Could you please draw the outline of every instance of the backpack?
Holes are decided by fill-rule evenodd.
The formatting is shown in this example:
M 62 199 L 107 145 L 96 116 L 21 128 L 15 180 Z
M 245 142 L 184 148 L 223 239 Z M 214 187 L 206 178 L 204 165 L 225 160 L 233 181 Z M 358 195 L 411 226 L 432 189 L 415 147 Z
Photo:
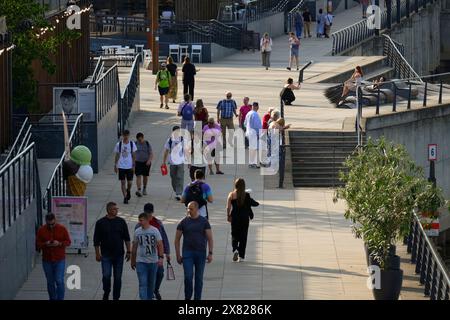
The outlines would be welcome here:
M 202 187 L 203 183 L 199 182 L 200 183 L 191 183 L 188 188 L 186 195 L 185 201 L 185 205 L 187 208 L 187 206 L 190 202 L 195 201 L 198 203 L 199 207 L 200 208 L 206 205 L 207 201 L 203 198 L 203 191 L 201 187 Z
M 122 145 L 122 140 L 120 140 L 119 143 L 119 153 L 121 153 Z M 133 145 L 134 145 L 133 141 L 130 141 L 131 151 L 132 154 L 133 152 Z M 148 142 L 146 141 L 147 142 L 147 146 L 148 146 Z
M 185 103 L 180 112 L 183 120 L 188 121 L 194 120 L 193 119 L 193 109 L 191 105 L 188 104 L 190 103 Z M 189 108 L 186 108 L 187 107 Z
M 147 152 L 150 148 L 150 146 L 148 141 L 146 139 L 145 141 L 147 148 Z M 137 143 L 139 142 L 135 141 L 136 147 L 137 145 Z M 119 147 L 120 149 L 120 146 Z
M 159 72 L 158 70 L 157 77 L 157 78 L 158 83 L 161 79 L 161 75 L 163 71 L 164 71 L 168 79 L 169 77 L 170 76 L 166 73 L 170 72 L 167 70 L 160 70 Z
M 168 145 L 169 145 L 169 149 L 172 150 L 172 142 L 173 144 L 172 138 L 169 138 Z M 183 138 L 181 135 L 180 143 L 183 143 Z

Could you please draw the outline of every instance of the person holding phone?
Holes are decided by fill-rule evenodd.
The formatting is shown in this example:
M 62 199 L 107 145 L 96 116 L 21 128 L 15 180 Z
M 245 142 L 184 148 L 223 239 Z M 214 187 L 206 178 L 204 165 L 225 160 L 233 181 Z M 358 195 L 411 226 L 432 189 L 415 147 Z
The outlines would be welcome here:
M 47 281 L 47 289 L 50 300 L 64 300 L 65 288 L 64 278 L 65 272 L 65 249 L 72 243 L 68 232 L 65 226 L 56 223 L 56 219 L 54 214 L 50 213 L 45 216 L 46 225 L 40 227 L 37 233 L 36 240 L 36 245 L 38 249 L 42 250 L 42 263 Z

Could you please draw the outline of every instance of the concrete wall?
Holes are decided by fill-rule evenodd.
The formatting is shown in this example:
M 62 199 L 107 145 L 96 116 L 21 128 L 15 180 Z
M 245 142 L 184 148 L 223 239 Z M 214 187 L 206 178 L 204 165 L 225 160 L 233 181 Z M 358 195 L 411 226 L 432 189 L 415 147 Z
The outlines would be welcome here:
M 215 62 L 220 60 L 226 57 L 234 54 L 238 52 L 238 50 L 229 48 L 226 48 L 214 43 L 211 43 L 210 48 L 210 60 L 211 62 Z
M 36 211 L 36 201 L 33 201 L 31 205 L 24 211 L 0 239 L 0 300 L 13 300 L 17 292 L 26 280 L 29 274 L 35 266 L 35 233 Z
M 284 21 L 285 17 L 284 12 L 279 13 L 260 20 L 248 23 L 247 30 L 252 31 L 258 32 L 262 36 L 263 33 L 268 32 L 272 38 L 283 35 L 284 33 Z
M 440 36 L 441 34 L 440 43 L 441 65 L 440 72 L 448 72 L 450 69 L 450 37 L 447 30 L 450 30 L 450 0 L 442 0 L 442 9 L 440 17 L 441 21 L 440 26 Z
M 390 140 L 405 146 L 413 160 L 425 169 L 425 173 L 428 178 L 429 172 L 429 163 L 427 160 L 427 148 L 428 144 L 438 144 L 438 159 L 435 165 L 437 184 L 443 188 L 446 199 L 450 199 L 450 104 L 445 105 L 429 107 L 367 118 L 366 125 L 366 133 L 367 137 L 378 138 L 383 136 Z M 443 214 L 441 221 L 441 231 L 450 227 L 450 218 L 448 214 Z

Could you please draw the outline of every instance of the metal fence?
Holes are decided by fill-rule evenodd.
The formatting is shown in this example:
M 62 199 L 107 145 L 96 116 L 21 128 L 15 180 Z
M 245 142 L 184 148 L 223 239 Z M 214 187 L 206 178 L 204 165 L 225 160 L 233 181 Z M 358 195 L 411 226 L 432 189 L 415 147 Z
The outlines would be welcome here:
M 126 86 L 123 92 L 120 97 L 119 102 L 119 106 L 118 123 L 119 121 L 118 130 L 118 136 L 120 137 L 121 133 L 125 128 L 130 114 L 136 97 L 136 93 L 138 92 L 140 84 L 140 70 L 141 54 L 137 54 L 134 60 L 132 67 L 130 71 L 129 78 Z
M 407 252 L 411 254 L 411 262 L 416 265 L 415 272 L 420 275 L 420 284 L 424 285 L 424 295 L 429 296 L 430 300 L 449 300 L 450 281 L 449 272 L 437 251 L 435 247 L 426 234 L 418 216 L 414 214 L 411 230 L 407 243 Z
M 36 198 L 37 202 L 36 222 L 39 227 L 42 223 L 41 191 L 37 166 L 37 161 L 35 144 L 32 143 L 18 154 L 0 169 L 0 226 L 0 236 L 2 236 L 28 207 Z
M 50 178 L 49 182 L 46 188 L 46 190 L 42 199 L 43 203 L 43 208 L 50 212 L 51 212 L 51 200 L 53 196 L 63 196 L 67 195 L 67 188 L 63 173 L 63 163 L 65 159 L 65 151 L 64 151 Z M 72 146 L 81 144 L 83 139 L 82 130 L 83 114 L 79 114 L 77 118 L 70 134 L 69 139 L 69 145 L 72 150 Z
M 31 137 L 31 126 L 29 122 L 28 118 L 26 118 L 22 125 L 18 134 L 12 146 L 8 151 L 8 152 L 7 156 L 2 164 L 0 164 L 0 168 L 8 164 L 8 162 L 22 152 L 29 144 Z
M 387 7 L 381 13 L 380 29 L 372 28 L 368 28 L 368 19 L 364 19 L 345 28 L 332 33 L 331 35 L 333 40 L 332 51 L 332 55 L 340 54 L 349 49 L 365 41 L 378 34 L 379 30 L 391 29 L 392 25 L 400 23 L 403 18 L 407 18 L 414 12 L 416 13 L 425 8 L 426 8 L 429 3 L 433 3 L 433 0 L 420 0 L 420 6 L 419 4 L 419 0 L 386 0 Z
M 96 86 L 96 120 L 98 124 L 102 119 L 117 102 L 119 97 L 119 92 L 118 69 L 117 65 L 114 65 L 95 82 Z
M 386 56 L 386 63 L 394 69 L 395 77 L 403 79 L 406 78 L 417 78 L 421 83 L 422 81 L 419 76 L 410 65 L 404 57 L 404 49 L 403 45 L 393 41 L 389 35 L 383 34 L 384 39 L 383 48 L 383 55 Z
M 287 29 L 288 31 L 292 31 L 295 30 L 294 24 L 295 24 L 294 18 L 295 14 L 301 10 L 304 6 L 305 4 L 305 0 L 300 0 L 297 5 L 288 12 L 287 17 L 287 24 L 288 28 Z

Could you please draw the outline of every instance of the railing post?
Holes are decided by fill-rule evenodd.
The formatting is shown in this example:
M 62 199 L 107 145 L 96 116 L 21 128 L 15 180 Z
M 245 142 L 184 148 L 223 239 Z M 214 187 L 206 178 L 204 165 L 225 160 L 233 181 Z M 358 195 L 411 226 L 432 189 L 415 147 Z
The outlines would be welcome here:
M 392 111 L 395 112 L 396 112 L 397 96 L 397 88 L 395 82 L 393 84 L 394 88 L 394 92 L 393 107 Z
M 418 13 L 419 7 L 419 0 L 414 0 L 415 2 L 415 12 Z
M 439 95 L 438 104 L 442 104 L 442 94 L 443 86 L 443 82 L 441 79 L 440 84 Z
M 285 147 L 284 143 L 280 145 L 279 152 L 279 187 L 280 189 L 284 187 L 285 169 Z M 285 133 L 280 133 L 283 134 Z
M 410 14 L 410 0 L 406 0 L 406 17 L 409 18 Z
M 423 103 L 423 107 L 426 107 L 427 101 L 427 87 L 428 83 L 426 81 L 425 83 L 424 94 Z
M 413 83 L 409 82 L 408 100 L 407 108 L 408 110 L 411 109 L 411 96 L 412 84 Z
M 400 0 L 396 0 L 396 6 L 397 4 L 396 13 L 396 20 L 397 24 L 399 24 L 401 20 L 401 2 Z
M 379 114 L 380 104 L 380 89 L 378 85 L 377 96 L 376 112 L 377 116 Z

